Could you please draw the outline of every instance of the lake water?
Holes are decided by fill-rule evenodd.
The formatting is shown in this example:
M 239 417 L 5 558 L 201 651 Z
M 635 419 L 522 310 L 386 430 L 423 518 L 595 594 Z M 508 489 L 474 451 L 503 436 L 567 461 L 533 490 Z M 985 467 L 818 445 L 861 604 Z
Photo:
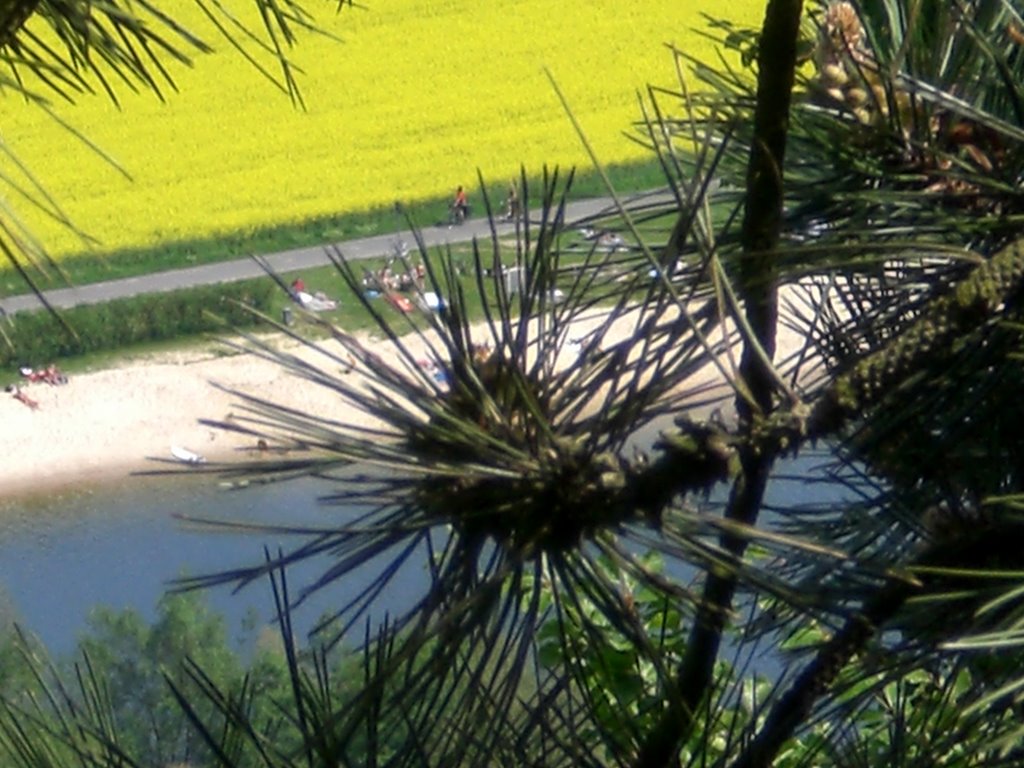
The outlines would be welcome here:
M 156 604 L 172 580 L 261 562 L 264 547 L 290 549 L 299 539 L 282 535 L 214 531 L 184 524 L 176 515 L 256 522 L 319 525 L 351 517 L 352 511 L 317 504 L 317 496 L 330 488 L 321 481 L 306 480 L 230 491 L 219 487 L 212 476 L 170 478 L 133 477 L 116 486 L 105 486 L 52 496 L 0 502 L 0 608 L 38 636 L 56 656 L 71 652 L 93 606 L 103 604 L 116 609 L 133 608 L 149 619 L 156 615 Z M 249 586 L 234 595 L 227 586 L 206 591 L 207 602 L 226 616 L 236 637 L 248 613 L 255 610 L 259 618 L 269 621 L 273 617 L 270 585 L 264 581 Z M 297 628 L 308 628 L 327 610 L 367 582 L 357 572 L 333 591 L 327 592 L 296 613 Z M 422 574 L 409 571 L 381 601 L 380 609 L 393 611 L 408 607 Z M 289 570 L 289 580 L 298 584 L 305 571 L 300 566 Z
M 209 476 L 170 478 L 133 477 L 120 484 L 33 499 L 0 502 L 0 608 L 38 636 L 56 656 L 72 652 L 92 607 L 101 603 L 116 609 L 133 608 L 149 619 L 155 615 L 156 603 L 172 580 L 185 574 L 196 575 L 261 561 L 264 546 L 290 548 L 297 540 L 281 536 L 200 530 L 183 525 L 174 514 L 258 522 L 319 524 L 343 522 L 353 511 L 319 505 L 316 498 L 332 489 L 322 481 L 306 480 L 226 492 Z M 770 489 L 768 502 L 795 501 L 818 503 L 843 496 L 844 488 L 823 482 L 818 470 L 822 456 L 810 455 L 781 464 Z M 272 598 L 265 581 L 233 594 L 225 587 L 208 591 L 208 602 L 225 615 L 234 634 L 240 633 L 247 613 L 255 610 L 259 618 L 270 621 Z M 364 585 L 369 576 L 356 573 L 314 600 L 296 615 L 296 625 L 301 631 Z M 423 587 L 423 570 L 409 566 L 378 602 L 378 610 L 399 611 L 411 606 Z M 303 570 L 288 571 L 291 583 L 301 583 Z

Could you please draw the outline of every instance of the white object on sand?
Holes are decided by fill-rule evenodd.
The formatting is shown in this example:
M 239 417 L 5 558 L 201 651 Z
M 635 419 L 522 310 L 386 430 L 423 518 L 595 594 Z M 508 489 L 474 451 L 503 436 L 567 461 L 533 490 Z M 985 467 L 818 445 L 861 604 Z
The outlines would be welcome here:
M 439 311 L 445 307 L 445 301 L 436 292 L 428 291 L 422 293 L 420 301 L 423 308 L 428 311 Z
M 195 464 L 206 463 L 206 458 L 188 449 L 178 446 L 171 446 L 171 453 L 175 459 L 184 463 Z
M 319 291 L 313 294 L 302 291 L 298 291 L 296 295 L 297 300 L 303 308 L 313 311 L 325 311 L 337 309 L 337 302 L 327 297 L 324 293 Z

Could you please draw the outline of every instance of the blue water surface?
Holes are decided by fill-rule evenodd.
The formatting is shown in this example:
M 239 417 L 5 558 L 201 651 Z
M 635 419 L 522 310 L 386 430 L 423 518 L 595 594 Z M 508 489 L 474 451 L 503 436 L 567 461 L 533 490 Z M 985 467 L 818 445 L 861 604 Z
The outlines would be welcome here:
M 219 486 L 214 477 L 177 477 L 169 478 L 131 477 L 120 483 L 49 496 L 0 502 L 0 606 L 18 623 L 39 637 L 55 656 L 72 652 L 93 607 L 101 604 L 117 610 L 133 609 L 152 621 L 158 601 L 176 578 L 206 574 L 262 562 L 266 546 L 273 552 L 293 549 L 301 540 L 287 535 L 214 530 L 182 522 L 178 515 L 259 523 L 318 526 L 342 523 L 353 518 L 354 510 L 317 504 L 317 497 L 332 490 L 329 483 L 308 479 L 231 491 Z M 268 581 L 259 581 L 235 593 L 225 585 L 204 591 L 208 603 L 227 618 L 233 637 L 238 637 L 254 614 L 258 623 L 273 621 L 273 597 Z M 356 594 L 370 579 L 366 568 L 342 580 L 295 613 L 296 627 L 305 632 L 329 610 Z M 421 568 L 409 567 L 377 604 L 378 613 L 408 609 L 424 575 Z M 291 568 L 288 579 L 298 585 L 315 570 L 317 563 Z
M 333 491 L 331 483 L 311 478 L 232 491 L 220 487 L 213 476 L 131 477 L 121 483 L 26 499 L 0 501 L 0 609 L 38 636 L 55 656 L 71 653 L 93 607 L 101 604 L 116 609 L 132 608 L 151 620 L 156 614 L 157 602 L 173 580 L 184 575 L 194 576 L 261 562 L 265 547 L 291 549 L 299 540 L 279 534 L 212 531 L 182 523 L 176 515 L 298 525 L 338 525 L 352 519 L 355 509 L 317 504 L 317 497 Z M 821 475 L 822 456 L 812 454 L 780 464 L 768 492 L 768 504 L 820 504 L 846 497 L 849 490 Z M 206 591 L 208 602 L 226 617 L 233 637 L 241 637 L 246 620 L 254 611 L 257 622 L 272 622 L 273 604 L 268 583 L 260 581 L 234 594 L 226 586 Z M 305 605 L 295 614 L 296 628 L 305 633 L 322 616 L 359 592 L 377 569 L 370 567 L 349 575 Z M 421 594 L 427 579 L 421 560 L 408 563 L 375 605 L 375 617 L 408 609 Z M 289 582 L 299 585 L 321 571 L 326 563 L 322 560 L 290 570 Z

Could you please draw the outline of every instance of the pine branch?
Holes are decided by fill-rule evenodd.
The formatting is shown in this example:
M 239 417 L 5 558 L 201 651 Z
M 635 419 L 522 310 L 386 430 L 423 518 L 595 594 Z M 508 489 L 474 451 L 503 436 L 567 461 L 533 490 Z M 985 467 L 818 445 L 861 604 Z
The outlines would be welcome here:
M 977 267 L 950 291 L 932 300 L 923 313 L 907 330 L 885 347 L 861 360 L 848 372 L 837 377 L 809 411 L 805 430 L 807 439 L 816 439 L 836 433 L 847 422 L 870 408 L 932 358 L 952 348 L 956 339 L 966 336 L 992 320 L 1004 306 L 1012 305 L 1018 298 L 1024 279 L 1024 240 L 1019 240 L 1007 246 Z
M 911 581 L 894 580 L 887 583 L 863 612 L 855 614 L 817 653 L 771 710 L 761 730 L 733 763 L 731 768 L 770 768 L 780 749 L 806 719 L 821 696 L 829 690 L 846 664 L 865 647 L 881 626 L 896 613 L 910 595 L 914 587 Z
M 800 403 L 761 418 L 755 417 L 746 434 L 736 435 L 714 426 L 682 424 L 679 433 L 666 436 L 656 445 L 662 452 L 657 459 L 631 472 L 624 483 L 621 504 L 635 504 L 644 516 L 656 520 L 671 498 L 681 493 L 706 490 L 729 475 L 729 464 L 745 441 L 752 451 L 776 457 L 807 443 L 836 436 L 855 419 L 861 418 L 935 357 L 954 347 L 957 341 L 994 320 L 1005 306 L 1013 306 L 1024 288 L 1024 239 L 1009 245 L 978 266 L 947 292 L 928 302 L 919 318 L 890 343 L 856 363 L 846 373 L 840 373 L 811 403 Z
M 7 0 L 0 4 L 0 48 L 4 48 L 13 42 L 27 21 L 40 5 L 40 0 Z
M 957 633 L 977 615 L 978 606 L 990 601 L 990 595 L 974 594 L 969 580 L 957 576 L 964 569 L 976 569 L 981 562 L 992 570 L 1015 569 L 1019 563 L 1020 523 L 1015 519 L 997 520 L 975 521 L 969 525 L 938 533 L 926 543 L 902 571 L 881 584 L 862 610 L 849 618 L 844 626 L 823 644 L 780 699 L 772 707 L 756 735 L 732 764 L 732 768 L 769 768 L 785 745 L 807 721 L 819 701 L 832 690 L 841 672 L 893 619 L 912 597 L 947 595 L 943 603 L 930 603 L 929 613 L 938 610 L 945 615 L 944 633 Z M 902 622 L 898 629 L 904 637 L 931 644 L 946 640 L 948 636 L 936 637 L 928 624 L 915 623 L 912 618 L 909 623 Z M 955 619 L 958 610 L 963 612 L 963 625 Z
M 766 12 L 759 55 L 757 99 L 754 118 L 754 138 L 748 165 L 746 206 L 743 223 L 739 291 L 743 301 L 746 321 L 755 338 L 745 340 L 739 371 L 754 401 L 740 395 L 735 402 L 742 429 L 750 429 L 757 415 L 771 412 L 776 387 L 770 361 L 775 353 L 778 306 L 778 295 L 774 254 L 780 238 L 784 198 L 783 172 L 802 0 L 770 0 Z M 696 723 L 695 711 L 710 690 L 725 624 L 738 583 L 738 574 L 709 572 L 683 660 L 666 696 L 668 706 L 640 748 L 637 765 L 651 768 L 678 764 L 679 746 L 688 739 Z M 739 447 L 740 470 L 725 514 L 729 520 L 746 525 L 756 524 L 774 455 L 761 452 L 749 443 Z M 722 534 L 720 547 L 737 560 L 742 559 L 748 540 L 733 533 Z
M 866 357 L 836 379 L 808 409 L 802 406 L 775 414 L 751 425 L 748 444 L 739 448 L 742 471 L 729 507 L 733 519 L 750 510 L 740 500 L 757 495 L 762 476 L 758 475 L 778 455 L 808 441 L 827 438 L 840 432 L 850 421 L 863 415 L 934 357 L 952 348 L 958 340 L 993 320 L 1003 308 L 1018 301 L 1024 282 L 1024 240 L 1011 244 L 973 270 L 950 291 L 930 301 L 921 317 L 889 345 Z M 886 585 L 863 613 L 854 618 L 822 649 L 772 711 L 762 732 L 735 764 L 736 768 L 759 768 L 770 765 L 775 754 L 834 681 L 841 667 L 869 641 L 878 627 L 903 604 L 912 586 L 899 580 Z M 636 765 L 649 766 L 667 765 L 692 726 L 694 714 L 710 683 L 707 659 L 713 664 L 725 619 L 735 586 L 735 577 L 710 574 L 702 608 L 676 682 L 674 702 L 649 738 Z M 706 489 L 727 472 L 730 437 L 709 428 L 687 427 L 682 434 L 665 442 L 671 449 L 647 470 L 648 479 L 672 477 L 674 464 L 676 481 L 688 478 L 681 466 L 704 476 Z M 723 536 L 722 548 L 741 556 L 742 545 Z M 701 483 L 686 488 L 674 483 L 671 494 L 701 488 Z M 650 501 L 654 492 L 647 486 Z

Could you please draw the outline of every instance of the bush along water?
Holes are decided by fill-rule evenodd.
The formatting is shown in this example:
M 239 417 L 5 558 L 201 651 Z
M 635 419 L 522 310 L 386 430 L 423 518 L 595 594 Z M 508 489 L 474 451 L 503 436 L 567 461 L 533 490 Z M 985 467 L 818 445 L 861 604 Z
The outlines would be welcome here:
M 270 280 L 258 279 L 134 297 L 102 304 L 77 307 L 61 312 L 59 319 L 46 311 L 21 313 L 2 327 L 4 338 L 0 346 L 0 366 L 7 367 L 28 364 L 39 364 L 89 353 L 111 350 L 145 342 L 170 340 L 233 327 L 251 326 L 260 322 L 258 312 L 267 313 L 273 299 L 275 287 Z

